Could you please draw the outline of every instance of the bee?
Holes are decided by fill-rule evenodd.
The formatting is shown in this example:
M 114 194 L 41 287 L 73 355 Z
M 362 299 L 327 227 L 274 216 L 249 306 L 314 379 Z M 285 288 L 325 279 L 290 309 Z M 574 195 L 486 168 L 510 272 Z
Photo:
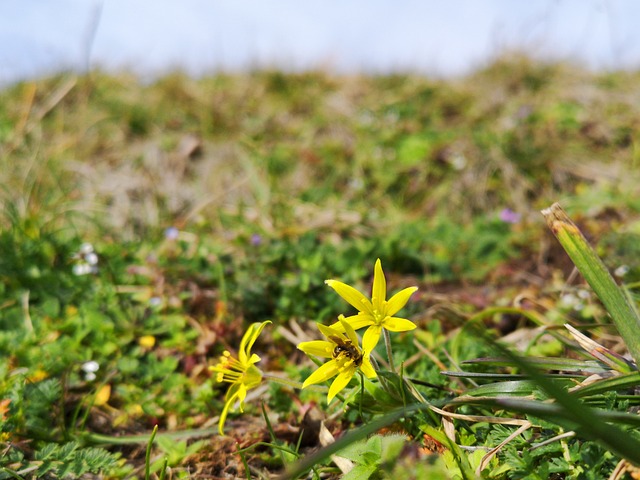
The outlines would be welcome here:
M 348 358 L 352 360 L 357 367 L 361 366 L 363 359 L 363 357 L 357 346 L 353 345 L 352 340 L 345 340 L 338 336 L 333 335 L 328 338 L 333 341 L 336 345 L 333 351 L 333 359 L 338 358 L 342 353 Z

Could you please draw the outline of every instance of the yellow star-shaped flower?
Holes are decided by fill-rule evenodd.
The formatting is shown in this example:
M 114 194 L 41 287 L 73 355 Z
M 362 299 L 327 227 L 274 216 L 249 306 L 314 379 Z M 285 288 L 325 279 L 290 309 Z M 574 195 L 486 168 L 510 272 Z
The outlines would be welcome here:
M 395 294 L 387 302 L 386 297 L 386 282 L 380 259 L 377 259 L 374 269 L 374 276 L 371 300 L 354 288 L 337 280 L 326 280 L 325 283 L 335 290 L 341 297 L 358 310 L 358 314 L 344 318 L 330 327 L 341 331 L 342 320 L 356 330 L 365 327 L 369 327 L 364 334 L 362 344 L 364 350 L 370 354 L 378 343 L 383 328 L 389 331 L 400 332 L 415 329 L 416 325 L 407 319 L 392 316 L 404 307 L 413 293 L 417 291 L 417 287 L 408 287 Z
M 224 435 L 224 424 L 230 408 L 238 401 L 240 413 L 244 411 L 244 401 L 249 390 L 257 387 L 262 382 L 262 373 L 255 365 L 261 358 L 257 355 L 251 353 L 251 349 L 262 330 L 270 321 L 259 323 L 253 323 L 244 335 L 241 341 L 237 359 L 233 357 L 229 351 L 224 351 L 217 364 L 209 368 L 217 374 L 216 378 L 218 382 L 227 382 L 231 384 L 225 396 L 225 404 L 219 420 L 219 434 Z
M 376 378 L 376 372 L 370 362 L 369 353 L 360 349 L 357 336 L 354 330 L 348 323 L 341 321 L 341 331 L 337 329 L 320 324 L 316 324 L 321 332 L 327 339 L 300 343 L 297 348 L 308 354 L 331 359 L 320 367 L 307 378 L 303 384 L 302 388 L 318 383 L 326 381 L 336 376 L 329 389 L 327 400 L 329 404 L 338 393 L 345 388 L 359 369 L 369 378 Z

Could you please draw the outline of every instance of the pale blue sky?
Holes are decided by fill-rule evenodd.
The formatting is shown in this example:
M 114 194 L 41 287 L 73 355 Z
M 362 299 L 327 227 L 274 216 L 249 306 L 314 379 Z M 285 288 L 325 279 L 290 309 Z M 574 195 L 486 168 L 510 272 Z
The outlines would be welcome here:
M 505 50 L 522 49 L 536 56 L 575 60 L 593 69 L 636 68 L 640 65 L 640 1 L 628 0 L 225 0 L 0 0 L 0 83 L 66 69 L 83 70 L 90 66 L 100 66 L 111 70 L 128 69 L 146 78 L 176 68 L 198 75 L 216 71 L 271 67 L 293 70 L 321 68 L 344 73 L 410 71 L 442 76 L 463 74 L 483 64 Z

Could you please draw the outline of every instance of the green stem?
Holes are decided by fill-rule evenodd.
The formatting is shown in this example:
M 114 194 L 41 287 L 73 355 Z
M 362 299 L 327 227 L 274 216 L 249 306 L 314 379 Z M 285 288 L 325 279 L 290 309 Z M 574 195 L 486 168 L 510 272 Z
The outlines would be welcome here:
M 274 375 L 275 374 L 265 373 L 263 371 L 263 378 L 267 379 L 267 380 L 287 386 L 297 389 L 302 389 L 302 383 L 291 380 L 290 379 Z
M 149 440 L 146 448 L 145 461 L 145 480 L 150 480 L 150 459 L 152 446 L 158 430 L 158 426 L 157 423 L 154 427 Z
M 297 389 L 302 389 L 302 383 L 294 381 L 288 378 L 281 377 L 273 374 L 267 373 L 263 373 L 263 378 L 267 379 L 267 380 Z M 307 389 L 305 390 L 325 391 L 328 389 L 322 386 L 316 385 L 311 385 L 305 388 Z
M 395 373 L 396 372 L 393 359 L 391 343 L 389 332 L 385 329 L 383 328 L 382 330 L 384 338 L 387 354 L 389 365 L 390 370 Z
M 148 433 L 136 435 L 116 436 L 111 436 L 94 433 L 89 433 L 78 436 L 84 444 L 113 445 L 124 445 L 144 443 L 148 443 L 151 437 L 152 433 Z M 207 428 L 188 430 L 160 433 L 156 434 L 156 438 L 168 438 L 174 440 L 178 440 L 202 437 L 209 437 L 217 432 L 217 427 L 213 428 Z

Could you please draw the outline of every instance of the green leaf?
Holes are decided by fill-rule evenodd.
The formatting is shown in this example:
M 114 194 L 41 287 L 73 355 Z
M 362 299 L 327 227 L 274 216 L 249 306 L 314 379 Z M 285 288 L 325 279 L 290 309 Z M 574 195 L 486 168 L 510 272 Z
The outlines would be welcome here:
M 312 454 L 305 457 L 288 468 L 285 474 L 285 478 L 297 478 L 302 474 L 310 469 L 315 465 L 320 463 L 327 459 L 353 443 L 363 439 L 382 428 L 393 423 L 401 418 L 409 416 L 419 411 L 426 410 L 430 407 L 426 404 L 415 404 L 404 408 L 399 408 L 371 421 L 356 429 L 351 431 L 333 443 Z
M 568 217 L 559 204 L 555 203 L 550 207 L 542 211 L 549 227 L 582 275 L 592 288 L 603 304 L 611 317 L 637 365 L 640 359 L 640 318 L 625 293 L 616 283 L 602 261 L 587 241 L 576 225 Z
M 592 360 L 582 360 L 558 357 L 554 358 L 544 357 L 527 357 L 527 361 L 538 368 L 543 369 L 581 372 L 598 373 L 607 372 L 611 369 L 604 367 L 602 363 Z M 499 367 L 508 366 L 513 366 L 513 362 L 509 359 L 505 358 L 477 358 L 479 359 L 468 360 L 461 363 L 464 364 L 471 364 L 495 366 Z
M 524 404 L 540 409 L 536 416 L 567 426 L 583 437 L 597 441 L 622 457 L 635 463 L 640 463 L 640 441 L 636 437 L 621 429 L 604 421 L 602 416 L 609 412 L 604 412 L 588 407 L 577 398 L 567 392 L 555 381 L 546 377 L 534 366 L 527 362 L 526 358 L 522 358 L 512 353 L 506 348 L 488 337 L 485 332 L 478 327 L 476 331 L 479 338 L 484 338 L 502 353 L 513 361 L 516 366 L 529 375 L 531 379 L 549 396 L 556 400 L 557 405 L 535 402 L 527 402 L 521 399 L 515 400 L 507 398 L 492 400 L 503 408 L 507 407 L 519 412 Z M 640 417 L 637 418 L 640 425 Z M 552 406 L 553 410 L 547 408 Z
M 531 395 L 534 391 L 538 391 L 539 389 L 535 383 L 530 380 L 523 380 L 519 381 L 508 381 L 493 383 L 481 386 L 465 391 L 463 395 L 476 396 L 488 396 L 486 397 L 503 395 L 510 396 L 522 396 Z
M 374 474 L 375 474 L 378 468 L 376 464 L 360 464 L 362 465 L 357 465 L 350 471 L 341 478 L 344 480 L 366 480 L 370 478 Z
M 628 389 L 640 385 L 640 372 L 634 372 L 627 374 L 603 379 L 582 387 L 575 389 L 572 393 L 574 396 L 581 397 L 609 392 L 624 389 Z

